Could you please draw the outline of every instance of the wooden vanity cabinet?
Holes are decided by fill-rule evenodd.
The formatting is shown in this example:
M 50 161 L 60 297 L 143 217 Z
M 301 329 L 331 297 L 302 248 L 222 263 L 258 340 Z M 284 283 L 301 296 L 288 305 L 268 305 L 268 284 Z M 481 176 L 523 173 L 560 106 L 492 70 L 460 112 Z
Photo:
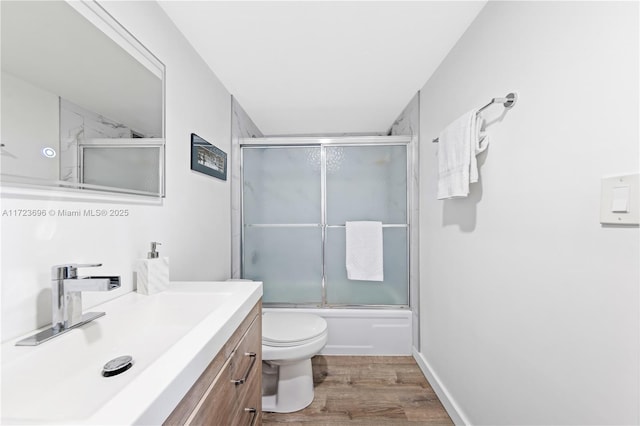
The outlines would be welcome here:
M 258 302 L 178 405 L 165 421 L 163 425 L 210 425 L 239 426 L 260 425 L 262 420 L 261 401 L 261 367 L 262 363 L 261 350 L 261 302 Z

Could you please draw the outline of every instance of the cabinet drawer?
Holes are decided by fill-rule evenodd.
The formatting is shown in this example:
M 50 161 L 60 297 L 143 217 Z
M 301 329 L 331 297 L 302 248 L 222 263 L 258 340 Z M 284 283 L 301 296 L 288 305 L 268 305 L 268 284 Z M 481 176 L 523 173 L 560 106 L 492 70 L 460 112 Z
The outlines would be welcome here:
M 241 391 L 247 388 L 247 383 L 249 379 L 260 373 L 262 360 L 261 355 L 261 315 L 258 315 L 230 357 L 235 382 L 239 390 Z
M 246 385 L 246 387 L 236 410 L 236 417 L 232 422 L 233 425 L 243 426 L 256 425 L 261 424 L 262 413 L 261 408 L 261 402 L 262 398 L 261 391 L 261 371 L 256 371 L 250 378 Z
M 198 425 L 209 425 L 216 424 L 233 426 L 238 425 L 247 426 L 253 423 L 258 413 L 261 409 L 261 397 L 256 400 L 256 391 L 261 392 L 261 315 L 258 315 L 232 354 L 219 375 L 213 383 L 210 389 L 196 409 L 196 413 L 188 423 Z
M 261 350 L 261 322 L 262 316 L 259 314 L 255 321 L 239 345 L 236 352 L 232 357 L 235 369 L 236 385 L 236 395 L 238 404 L 235 410 L 237 415 L 232 422 L 233 425 L 243 426 L 256 424 L 261 417 L 261 367 L 262 363 Z M 253 357 L 246 354 L 254 354 L 257 356 Z

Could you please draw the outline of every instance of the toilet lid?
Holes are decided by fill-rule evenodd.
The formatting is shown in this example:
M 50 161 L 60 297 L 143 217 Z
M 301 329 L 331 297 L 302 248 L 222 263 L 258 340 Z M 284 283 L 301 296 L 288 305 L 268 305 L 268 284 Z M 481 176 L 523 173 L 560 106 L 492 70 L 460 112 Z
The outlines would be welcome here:
M 275 345 L 290 344 L 307 341 L 323 334 L 327 328 L 327 323 L 322 317 L 312 314 L 264 312 L 262 319 L 262 339 L 264 343 Z

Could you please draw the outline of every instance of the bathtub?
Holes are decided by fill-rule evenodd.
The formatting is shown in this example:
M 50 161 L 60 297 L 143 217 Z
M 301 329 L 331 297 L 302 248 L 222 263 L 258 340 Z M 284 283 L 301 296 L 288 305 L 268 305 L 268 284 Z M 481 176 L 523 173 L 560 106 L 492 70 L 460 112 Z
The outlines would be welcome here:
M 328 342 L 320 354 L 327 355 L 412 355 L 412 312 L 408 309 L 330 309 L 308 308 L 272 308 L 264 307 L 263 311 L 310 313 L 324 317 L 328 324 Z

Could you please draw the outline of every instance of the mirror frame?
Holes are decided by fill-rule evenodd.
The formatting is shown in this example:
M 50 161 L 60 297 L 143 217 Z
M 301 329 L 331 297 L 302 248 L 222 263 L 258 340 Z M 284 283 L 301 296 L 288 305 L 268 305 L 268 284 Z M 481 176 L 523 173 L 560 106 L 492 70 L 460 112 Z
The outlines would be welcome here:
M 87 194 L 87 190 L 94 194 L 124 194 L 158 198 L 164 198 L 166 194 L 166 98 L 166 65 L 158 58 L 95 0 L 64 0 L 65 3 L 71 7 L 111 39 L 161 80 L 162 99 L 161 138 L 137 138 L 135 146 L 151 145 L 161 148 L 161 157 L 159 166 L 160 180 L 159 193 L 154 193 L 123 188 L 88 184 L 58 180 L 47 180 L 38 178 L 0 173 L 0 185 L 11 187 L 29 187 L 37 189 L 54 190 L 71 190 L 80 194 Z M 113 138 L 114 143 L 118 145 L 118 139 Z

